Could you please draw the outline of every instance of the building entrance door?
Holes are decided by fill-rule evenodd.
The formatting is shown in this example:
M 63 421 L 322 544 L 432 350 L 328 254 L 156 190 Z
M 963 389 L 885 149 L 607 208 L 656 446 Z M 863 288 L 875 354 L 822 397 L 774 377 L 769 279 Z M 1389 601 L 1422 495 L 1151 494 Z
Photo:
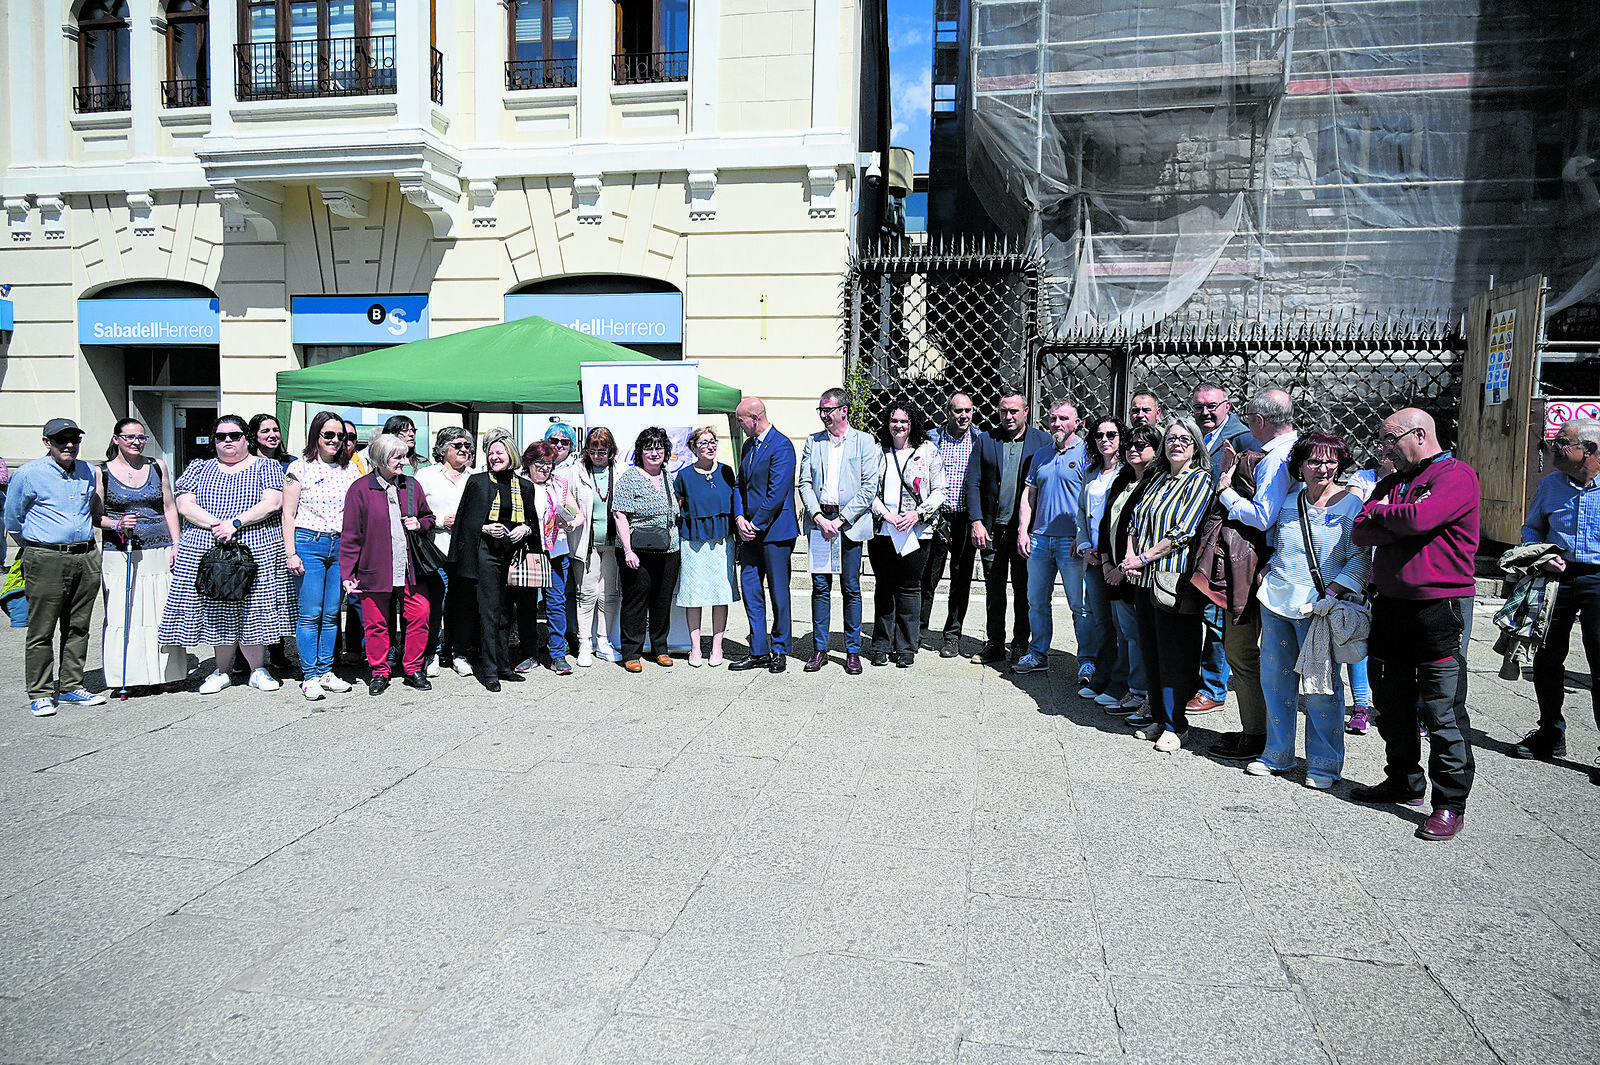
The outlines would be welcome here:
M 219 408 L 219 392 L 215 388 L 178 389 L 156 386 L 135 386 L 129 388 L 129 408 L 133 416 L 143 420 L 149 437 L 144 454 L 165 461 L 175 480 L 191 460 L 214 457 L 210 436 Z

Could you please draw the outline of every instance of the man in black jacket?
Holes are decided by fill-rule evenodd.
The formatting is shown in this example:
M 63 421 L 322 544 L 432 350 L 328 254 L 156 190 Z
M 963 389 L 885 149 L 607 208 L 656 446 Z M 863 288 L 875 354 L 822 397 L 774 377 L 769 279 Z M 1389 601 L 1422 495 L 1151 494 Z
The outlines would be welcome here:
M 1019 555 L 1017 541 L 1019 503 L 1034 452 L 1053 445 L 1051 435 L 1029 425 L 1026 400 L 1016 392 L 1001 397 L 996 427 L 976 441 L 968 467 L 965 491 L 973 543 L 983 554 L 986 588 L 986 640 L 984 648 L 971 659 L 976 664 L 1006 661 L 1005 622 L 1008 576 L 1014 613 L 1010 653 L 1013 662 L 1025 652 L 1028 638 L 1027 561 Z

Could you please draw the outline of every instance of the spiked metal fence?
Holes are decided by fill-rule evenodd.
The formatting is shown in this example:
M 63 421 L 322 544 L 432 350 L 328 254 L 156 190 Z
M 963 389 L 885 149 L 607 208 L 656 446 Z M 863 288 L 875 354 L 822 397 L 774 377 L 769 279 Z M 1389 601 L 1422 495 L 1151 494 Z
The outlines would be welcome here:
M 1087 410 L 1125 412 L 1127 396 L 1136 391 L 1152 391 L 1171 413 L 1187 410 L 1198 385 L 1217 384 L 1242 408 L 1243 399 L 1271 386 L 1286 390 L 1295 398 L 1298 426 L 1339 432 L 1362 458 L 1371 453 L 1375 424 L 1395 409 L 1413 405 L 1432 412 L 1446 441 L 1453 441 L 1461 395 L 1461 367 L 1465 344 L 1455 318 L 1400 312 L 1384 315 L 1325 314 L 1269 323 L 1211 318 L 1170 318 L 1142 329 L 1075 331 L 1040 342 L 1038 375 L 1042 389 L 1082 398 Z
M 1043 271 L 1039 258 L 995 241 L 957 241 L 919 246 L 897 241 L 865 250 L 852 260 L 844 285 L 844 337 L 848 374 L 866 394 L 867 417 L 875 419 L 885 404 L 900 396 L 920 409 L 931 426 L 941 420 L 948 396 L 957 390 L 970 393 L 982 416 L 997 409 L 1002 394 L 1018 390 L 1035 401 L 1031 352 L 1038 333 L 1038 302 Z

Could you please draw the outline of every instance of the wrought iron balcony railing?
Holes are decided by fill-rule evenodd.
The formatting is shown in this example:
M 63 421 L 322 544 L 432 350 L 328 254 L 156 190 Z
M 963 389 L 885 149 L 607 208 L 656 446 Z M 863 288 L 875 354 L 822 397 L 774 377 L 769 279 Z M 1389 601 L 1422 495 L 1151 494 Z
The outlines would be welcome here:
M 210 105 L 209 88 L 209 79 L 205 78 L 166 80 L 161 84 L 163 103 L 163 107 L 169 109 L 205 107 Z
M 73 90 L 73 104 L 76 113 L 87 113 L 125 111 L 130 109 L 131 104 L 130 83 L 114 83 L 101 85 L 85 85 L 75 86 Z
M 564 59 L 516 60 L 505 63 L 506 90 L 522 90 L 577 85 L 577 58 Z
M 686 81 L 688 77 L 688 65 L 689 53 L 685 51 L 625 53 L 613 55 L 613 83 L 618 84 L 632 84 Z
M 236 44 L 236 84 L 238 100 L 288 99 L 394 94 L 396 90 L 395 35 L 360 37 L 324 38 Z
M 431 48 L 430 71 L 430 99 L 436 104 L 442 106 L 444 102 L 444 57 L 442 52 L 436 48 Z

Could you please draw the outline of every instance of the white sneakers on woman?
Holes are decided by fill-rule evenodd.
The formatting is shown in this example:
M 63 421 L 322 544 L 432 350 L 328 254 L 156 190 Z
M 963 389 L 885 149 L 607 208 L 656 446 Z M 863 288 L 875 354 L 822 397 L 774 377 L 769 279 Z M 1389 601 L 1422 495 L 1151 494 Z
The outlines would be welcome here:
M 199 694 L 206 695 L 215 694 L 231 686 L 232 682 L 227 672 L 216 671 L 202 681 L 198 689 Z
M 250 687 L 263 691 L 275 691 L 281 688 L 282 684 L 264 668 L 256 668 L 251 673 L 248 682 Z
M 325 696 L 324 690 L 316 677 L 302 682 L 301 686 L 304 697 L 309 701 L 317 701 L 323 699 Z
M 343 694 L 352 690 L 352 685 L 330 672 L 316 679 L 321 689 L 326 692 Z

